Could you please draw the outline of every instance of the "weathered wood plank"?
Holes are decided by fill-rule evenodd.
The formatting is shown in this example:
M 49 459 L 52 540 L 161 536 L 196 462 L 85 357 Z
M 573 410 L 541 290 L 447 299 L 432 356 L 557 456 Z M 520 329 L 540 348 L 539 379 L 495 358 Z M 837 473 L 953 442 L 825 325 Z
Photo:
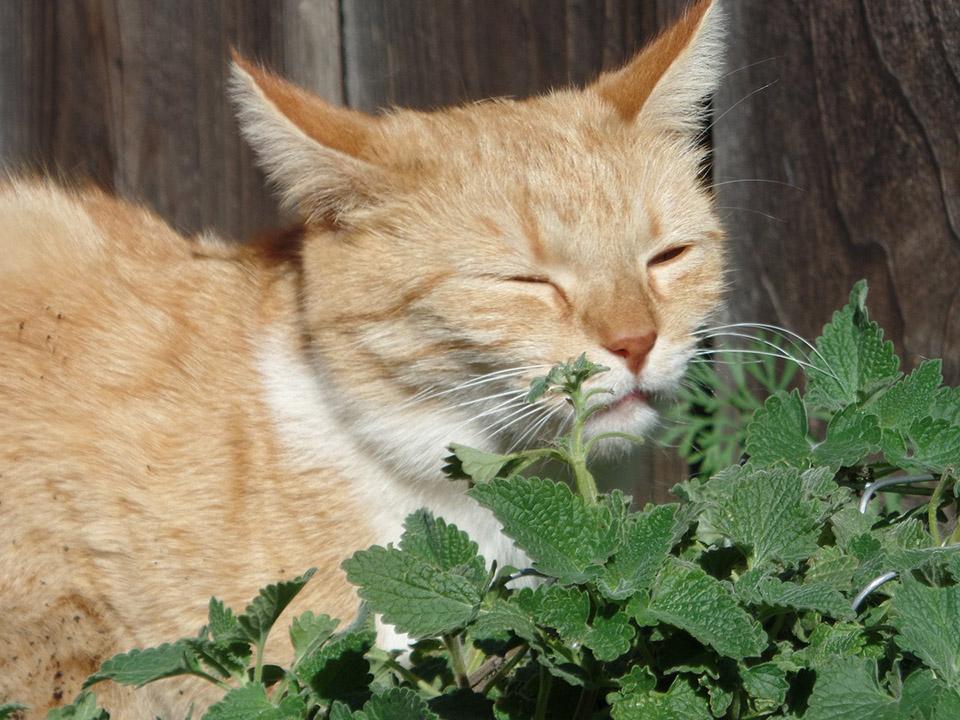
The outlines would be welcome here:
M 342 99 L 338 0 L 288 0 L 284 3 L 171 0 L 150 3 L 139 0 L 5 0 L 2 6 L 0 115 L 3 119 L 0 156 L 5 163 L 41 166 L 72 180 L 86 178 L 126 196 L 143 200 L 184 232 L 213 228 L 233 237 L 244 237 L 278 222 L 277 207 L 238 132 L 227 94 L 228 50 L 232 45 L 337 102 Z
M 788 0 L 739 0 L 725 3 L 731 19 L 731 71 L 715 103 L 721 116 L 713 131 L 719 203 L 725 207 L 737 271 L 730 305 L 735 319 L 773 321 L 813 337 L 834 308 L 842 304 L 853 281 L 865 276 L 871 284 L 871 308 L 911 366 L 923 357 L 943 357 L 948 380 L 960 381 L 960 293 L 956 279 L 960 270 L 960 135 L 956 119 L 960 114 L 960 6 L 950 0 L 876 0 L 854 3 L 817 3 Z M 776 80 L 776 84 L 750 97 L 751 93 Z

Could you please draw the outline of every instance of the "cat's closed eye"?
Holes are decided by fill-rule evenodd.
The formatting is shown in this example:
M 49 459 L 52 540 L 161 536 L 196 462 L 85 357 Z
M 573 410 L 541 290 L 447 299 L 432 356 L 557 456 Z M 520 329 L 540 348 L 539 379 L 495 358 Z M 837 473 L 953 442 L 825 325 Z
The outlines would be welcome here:
M 667 249 L 653 256 L 647 263 L 648 267 L 664 265 L 679 258 L 686 253 L 692 247 L 689 245 L 679 245 Z
M 569 301 L 565 292 L 559 285 L 549 278 L 545 276 L 533 275 L 517 275 L 505 278 L 505 282 L 538 285 L 545 285 L 551 287 L 565 304 L 569 305 Z

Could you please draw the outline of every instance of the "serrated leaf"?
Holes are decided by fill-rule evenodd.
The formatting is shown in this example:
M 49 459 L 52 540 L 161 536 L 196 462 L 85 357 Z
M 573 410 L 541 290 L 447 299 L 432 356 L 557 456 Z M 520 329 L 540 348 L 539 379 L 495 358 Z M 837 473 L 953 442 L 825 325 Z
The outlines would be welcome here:
M 260 643 L 264 642 L 273 625 L 283 611 L 316 572 L 316 567 L 291 580 L 283 581 L 263 587 L 254 599 L 237 618 L 237 622 L 246 637 L 253 643 Z
M 70 705 L 52 709 L 46 714 L 46 720 L 109 720 L 109 715 L 107 711 L 97 707 L 96 696 L 89 692 L 81 692 Z
M 883 339 L 883 332 L 875 322 L 869 320 L 866 306 L 867 286 L 865 281 L 860 281 L 853 287 L 849 303 L 841 310 L 834 313 L 831 322 L 826 325 L 816 343 L 817 352 L 809 357 L 816 370 L 807 370 L 808 386 L 807 399 L 817 406 L 838 411 L 850 405 L 865 401 L 875 389 L 898 378 L 899 360 L 895 354 L 892 343 Z
M 445 458 L 445 464 L 442 470 L 449 477 L 456 479 L 469 479 L 477 483 L 486 483 L 502 474 L 506 474 L 509 467 L 516 464 L 520 457 L 519 454 L 502 455 L 481 450 L 458 444 L 451 444 L 448 448 L 452 454 Z
M 876 720 L 898 720 L 898 700 L 885 692 L 878 681 L 876 661 L 862 658 L 842 658 L 829 663 L 818 674 L 804 720 Z
M 338 700 L 359 704 L 369 695 L 369 686 L 373 679 L 369 672 L 370 666 L 365 654 L 373 647 L 376 635 L 372 620 L 367 612 L 362 612 L 358 620 L 345 631 L 334 636 L 325 643 L 318 646 L 314 644 L 313 648 L 295 663 L 292 671 L 323 703 Z
M 947 387 L 939 389 L 934 396 L 932 404 L 929 411 L 929 415 L 935 419 L 942 419 L 954 425 L 960 425 L 960 386 L 956 387 Z
M 477 619 L 471 626 L 470 631 L 472 636 L 479 639 L 501 638 L 507 633 L 512 632 L 528 642 L 533 642 L 537 636 L 537 629 L 529 613 L 513 602 L 500 598 L 495 598 L 488 606 L 482 607 Z
M 625 613 L 620 610 L 607 616 L 599 614 L 594 618 L 590 628 L 582 643 L 592 650 L 596 659 L 602 662 L 612 662 L 629 652 L 635 632 Z
M 831 468 L 834 472 L 842 467 L 855 465 L 871 454 L 880 450 L 881 432 L 876 417 L 863 413 L 857 406 L 851 406 L 833 416 L 827 427 L 826 439 L 814 448 L 812 457 L 815 464 Z
M 439 716 L 432 712 L 426 702 L 414 692 L 406 688 L 391 688 L 373 697 L 364 704 L 362 710 L 353 714 L 354 720 L 440 720 Z
M 808 569 L 804 578 L 804 583 L 825 583 L 841 591 L 845 591 L 851 589 L 853 577 L 858 565 L 857 559 L 848 555 L 842 554 L 837 547 L 827 546 L 819 549 L 810 559 Z
M 685 679 L 677 677 L 666 692 L 662 693 L 654 691 L 656 680 L 645 668 L 636 665 L 628 674 L 619 680 L 622 689 L 608 695 L 607 699 L 611 706 L 611 717 L 615 720 L 703 720 L 711 716 L 706 700 L 697 694 Z
M 633 515 L 627 522 L 621 547 L 606 566 L 597 582 L 598 588 L 605 597 L 614 600 L 624 600 L 640 590 L 648 588 L 656 576 L 657 572 L 670 551 L 686 530 L 689 522 L 684 512 L 682 521 L 678 512 L 679 506 L 670 504 L 655 507 L 644 513 Z
M 787 692 L 790 686 L 787 680 L 785 671 L 772 662 L 768 662 L 750 667 L 741 668 L 740 676 L 745 690 L 755 700 L 763 701 L 762 708 L 768 711 L 778 708 L 785 702 Z
M 945 420 L 928 417 L 913 423 L 905 438 L 899 435 L 885 435 L 883 450 L 889 462 L 905 469 L 923 472 L 942 472 L 952 467 L 960 467 L 960 425 L 955 425 Z
M 767 645 L 767 637 L 761 626 L 738 605 L 734 597 L 725 586 L 698 567 L 670 556 L 656 578 L 649 604 L 644 611 L 645 616 L 684 630 L 701 642 L 712 647 L 721 654 L 736 659 L 759 655 Z
M 811 668 L 819 668 L 825 664 L 838 658 L 859 656 L 866 643 L 863 627 L 855 623 L 845 623 L 841 622 L 834 625 L 824 624 L 818 625 L 810 635 L 808 645 L 793 656 L 794 661 Z
M 222 601 L 214 597 L 211 597 L 208 608 L 208 629 L 214 640 L 225 640 L 232 637 L 238 629 L 239 625 L 235 616 L 231 609 L 226 607 Z
M 104 662 L 98 671 L 88 677 L 83 684 L 84 689 L 104 680 L 111 680 L 122 685 L 131 685 L 139 687 L 156 680 L 186 674 L 194 674 L 200 672 L 200 666 L 186 640 L 145 649 L 135 649 L 128 652 L 115 655 Z
M 314 651 L 331 637 L 339 624 L 339 620 L 332 618 L 325 614 L 316 615 L 311 611 L 307 611 L 293 620 L 289 630 L 290 639 L 295 652 L 295 660 L 299 660 L 306 655 Z
M 408 516 L 404 523 L 404 531 L 400 543 L 400 550 L 412 554 L 441 571 L 454 571 L 472 581 L 480 588 L 486 583 L 487 574 L 484 560 L 478 553 L 478 545 L 454 525 L 448 524 L 441 518 L 435 518 L 429 511 L 421 509 Z
M 955 688 L 960 688 L 960 634 L 956 631 L 960 617 L 960 585 L 938 588 L 925 586 L 908 575 L 904 575 L 899 588 L 893 598 L 891 623 L 898 629 L 898 634 L 894 639 L 899 647 L 918 656 L 946 683 Z
M 275 706 L 267 699 L 265 687 L 261 684 L 250 684 L 229 691 L 219 702 L 209 708 L 203 716 L 203 720 L 284 720 L 295 717 Z
M 787 394 L 780 394 L 769 397 L 761 409 L 757 410 L 747 427 L 746 451 L 753 465 L 758 466 L 781 464 L 799 468 L 807 468 L 810 463 L 811 446 L 808 436 L 808 423 L 804 405 L 797 390 Z
M 359 551 L 342 564 L 349 581 L 358 587 L 358 595 L 369 603 L 373 610 L 382 614 L 385 621 L 416 638 L 444 634 L 465 626 L 478 612 L 483 593 L 473 580 L 452 571 L 444 571 L 413 554 L 390 547 L 374 546 L 366 550 Z
M 884 428 L 900 429 L 906 431 L 914 422 L 927 416 L 942 381 L 942 362 L 938 360 L 927 360 L 922 363 L 909 375 L 901 379 L 875 399 L 868 410 L 877 416 L 879 425 Z
M 537 478 L 513 477 L 509 479 L 498 479 L 472 488 L 468 493 L 483 506 L 491 510 L 503 526 L 504 533 L 515 540 L 517 545 L 529 555 L 538 570 L 557 579 L 564 584 L 582 583 L 598 576 L 602 571 L 602 565 L 618 547 L 620 528 L 613 511 L 606 504 L 588 505 L 579 495 L 574 495 L 566 485 Z
M 27 710 L 29 706 L 14 702 L 7 702 L 3 703 L 0 703 L 0 720 L 6 720 L 18 712 Z
M 765 577 L 760 580 L 756 587 L 754 604 L 758 602 L 775 607 L 781 607 L 804 611 L 814 611 L 838 619 L 853 619 L 855 615 L 851 608 L 850 604 L 838 590 L 824 583 L 809 583 L 799 584 L 791 582 L 784 582 L 772 577 Z
M 790 468 L 773 468 L 741 474 L 727 496 L 721 500 L 710 516 L 714 528 L 737 545 L 751 551 L 755 567 L 772 561 L 790 564 L 808 558 L 818 550 L 817 538 L 820 532 L 818 503 L 805 495 L 800 471 Z

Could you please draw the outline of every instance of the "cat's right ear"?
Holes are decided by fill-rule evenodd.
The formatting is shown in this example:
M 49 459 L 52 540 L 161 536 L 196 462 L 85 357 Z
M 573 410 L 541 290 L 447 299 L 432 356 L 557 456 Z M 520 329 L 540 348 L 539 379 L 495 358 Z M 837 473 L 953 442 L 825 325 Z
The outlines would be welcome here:
M 388 173 L 369 156 L 370 140 L 378 130 L 378 119 L 372 115 L 336 106 L 268 72 L 233 52 L 230 86 L 242 132 L 269 178 L 280 189 L 284 203 L 299 210 L 305 220 L 338 222 L 351 211 L 372 204 L 385 189 Z

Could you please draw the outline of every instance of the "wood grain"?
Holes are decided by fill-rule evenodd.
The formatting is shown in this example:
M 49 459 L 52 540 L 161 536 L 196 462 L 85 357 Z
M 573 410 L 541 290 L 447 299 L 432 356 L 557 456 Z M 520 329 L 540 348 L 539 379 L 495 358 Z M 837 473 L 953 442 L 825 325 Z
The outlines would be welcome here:
M 737 270 L 730 302 L 734 319 L 772 321 L 814 337 L 859 277 L 869 279 L 871 310 L 912 366 L 923 357 L 944 357 L 947 380 L 960 381 L 960 293 L 956 279 L 960 270 L 960 141 L 956 119 L 960 114 L 960 53 L 960 6 L 949 0 L 871 0 L 867 2 L 819 3 L 790 0 L 740 0 L 726 3 L 732 28 L 730 74 L 715 102 L 719 117 L 713 130 L 718 198 L 726 210 Z
M 5 0 L 0 5 L 4 30 L 0 35 L 2 132 L 0 150 L 4 164 L 39 167 L 72 180 L 85 178 L 128 197 L 145 201 L 183 232 L 212 228 L 232 237 L 246 237 L 279 221 L 276 205 L 237 130 L 227 93 L 227 59 L 230 45 L 282 72 L 288 68 L 298 81 L 337 101 L 342 99 L 337 0 L 316 0 L 280 3 L 177 0 L 146 2 L 139 0 Z

